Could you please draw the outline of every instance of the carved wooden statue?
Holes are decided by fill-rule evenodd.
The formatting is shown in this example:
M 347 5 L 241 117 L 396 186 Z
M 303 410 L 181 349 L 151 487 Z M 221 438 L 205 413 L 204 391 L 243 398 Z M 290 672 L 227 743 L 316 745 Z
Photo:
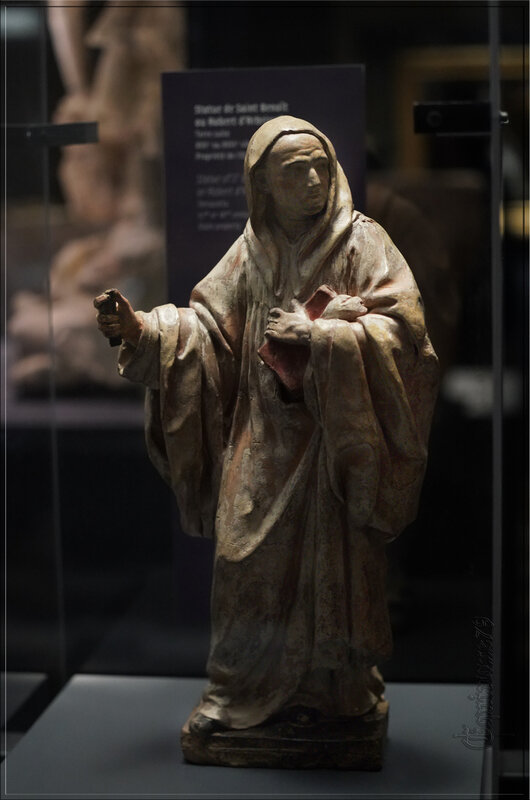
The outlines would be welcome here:
M 125 297 L 116 292 L 114 313 L 98 313 L 99 327 L 107 337 L 122 336 L 118 367 L 123 376 L 148 386 L 147 440 L 150 457 L 176 495 L 185 532 L 215 538 L 211 645 L 207 668 L 209 681 L 181 736 L 187 760 L 215 764 L 380 769 L 387 716 L 383 681 L 376 665 L 391 653 L 391 634 L 385 596 L 386 545 L 414 519 L 426 463 L 428 434 L 437 385 L 437 360 L 425 329 L 422 299 L 405 260 L 380 225 L 354 209 L 349 187 L 329 139 L 308 122 L 285 116 L 266 122 L 250 140 L 244 165 L 250 218 L 243 233 L 219 263 L 193 290 L 189 309 L 165 305 L 148 313 L 134 312 Z

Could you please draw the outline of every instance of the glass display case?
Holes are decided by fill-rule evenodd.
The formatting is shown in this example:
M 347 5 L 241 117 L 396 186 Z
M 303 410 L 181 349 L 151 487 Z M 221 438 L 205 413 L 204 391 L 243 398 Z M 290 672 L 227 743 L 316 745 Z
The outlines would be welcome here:
M 116 375 L 116 353 L 97 332 L 92 297 L 115 285 L 144 310 L 168 300 L 168 286 L 178 286 L 179 265 L 167 262 L 160 74 L 179 70 L 362 64 L 365 70 L 365 129 L 366 185 L 361 210 L 382 224 L 410 264 L 423 296 L 429 331 L 441 364 L 441 382 L 430 441 L 429 461 L 417 519 L 389 548 L 389 596 L 395 654 L 381 667 L 388 683 L 486 686 L 489 692 L 488 717 L 478 715 L 478 690 L 468 699 L 467 715 L 447 735 L 486 753 L 482 791 L 520 792 L 527 777 L 528 399 L 528 8 L 526 2 L 278 4 L 141 3 L 2 3 L 2 43 L 6 77 L 2 349 L 4 446 L 6 461 L 5 687 L 4 750 L 10 753 L 73 675 L 202 677 L 208 652 L 212 543 L 183 536 L 174 500 L 149 463 L 144 448 L 142 391 Z M 205 262 L 196 282 L 215 265 Z

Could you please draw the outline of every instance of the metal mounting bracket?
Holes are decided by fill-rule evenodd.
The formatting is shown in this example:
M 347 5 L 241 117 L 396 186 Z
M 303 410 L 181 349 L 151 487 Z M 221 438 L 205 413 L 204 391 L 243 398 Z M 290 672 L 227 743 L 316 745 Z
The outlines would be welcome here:
M 492 120 L 491 104 L 487 102 L 450 101 L 446 102 L 416 102 L 413 106 L 414 132 L 418 134 L 428 134 L 442 136 L 487 136 L 491 134 Z M 507 124 L 509 121 L 507 112 L 501 112 L 499 118 L 499 124 Z
M 6 126 L 6 140 L 8 145 L 21 145 L 28 144 L 48 147 L 63 146 L 98 142 L 98 122 L 77 122 L 62 124 L 15 124 Z

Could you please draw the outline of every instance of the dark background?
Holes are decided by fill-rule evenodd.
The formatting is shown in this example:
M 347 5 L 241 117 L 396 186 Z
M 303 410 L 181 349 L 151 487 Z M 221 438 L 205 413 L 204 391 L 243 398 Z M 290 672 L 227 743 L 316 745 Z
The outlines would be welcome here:
M 86 397 L 41 399 L 41 411 L 18 422 L 7 416 L 5 439 L 7 466 L 7 672 L 41 676 L 29 701 L 15 705 L 9 726 L 22 732 L 73 672 L 168 675 L 203 675 L 208 643 L 208 600 L 211 571 L 211 543 L 184 537 L 172 498 L 145 456 L 139 398 L 97 401 L 128 406 L 119 424 L 98 422 Z M 468 376 L 491 367 L 491 309 L 489 236 L 489 144 L 487 138 L 431 139 L 425 144 L 434 187 L 440 187 L 440 175 L 462 169 L 473 172 L 476 191 L 460 210 L 456 196 L 444 199 L 424 188 L 415 194 L 397 173 L 399 150 L 395 133 L 395 78 L 406 49 L 488 44 L 488 11 L 485 3 L 195 3 L 188 5 L 189 67 L 196 69 L 358 63 L 366 65 L 367 181 L 403 193 L 438 223 L 453 264 L 466 262 L 455 284 L 461 306 L 460 315 L 447 338 L 446 375 L 461 367 Z M 441 389 L 432 431 L 429 462 L 418 519 L 390 549 L 389 597 L 395 637 L 395 656 L 381 668 L 387 681 L 477 682 L 473 618 L 491 617 L 492 499 L 492 406 L 481 412 L 471 400 Z M 527 240 L 506 228 L 504 240 L 505 363 L 519 382 L 515 400 L 507 409 L 504 422 L 503 671 L 502 718 L 503 746 L 514 751 L 525 744 L 527 699 L 527 443 L 528 439 Z M 8 42 L 7 119 L 12 123 L 47 121 L 63 90 L 38 7 L 39 18 L 34 33 Z M 505 200 L 527 198 L 527 106 L 524 67 L 519 84 L 503 84 L 503 105 L 511 115 L 503 146 L 518 167 L 504 173 Z M 53 203 L 62 201 L 55 173 L 59 152 L 50 150 L 48 166 L 42 151 L 9 152 L 6 178 L 8 203 L 42 195 L 46 185 Z M 422 87 L 422 100 L 487 99 L 488 81 L 440 79 Z M 522 48 L 527 41 L 528 15 L 526 2 L 500 4 L 501 43 Z M 62 424 L 62 403 L 77 403 L 76 424 Z M 34 281 L 45 280 L 45 264 L 35 269 Z

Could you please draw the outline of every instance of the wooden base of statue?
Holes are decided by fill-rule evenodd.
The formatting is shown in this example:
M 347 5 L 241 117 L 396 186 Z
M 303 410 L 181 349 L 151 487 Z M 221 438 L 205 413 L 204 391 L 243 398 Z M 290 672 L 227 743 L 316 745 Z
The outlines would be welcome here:
M 377 771 L 383 767 L 383 754 L 388 722 L 388 702 L 380 701 L 374 710 L 360 717 L 335 719 L 320 718 L 316 721 L 304 721 L 304 714 L 285 714 L 282 718 L 276 717 L 259 726 L 243 730 L 220 730 L 207 734 L 198 734 L 189 730 L 189 719 L 182 729 L 181 744 L 185 759 L 190 763 L 237 767 L 258 767 L 304 769 L 314 768 Z

